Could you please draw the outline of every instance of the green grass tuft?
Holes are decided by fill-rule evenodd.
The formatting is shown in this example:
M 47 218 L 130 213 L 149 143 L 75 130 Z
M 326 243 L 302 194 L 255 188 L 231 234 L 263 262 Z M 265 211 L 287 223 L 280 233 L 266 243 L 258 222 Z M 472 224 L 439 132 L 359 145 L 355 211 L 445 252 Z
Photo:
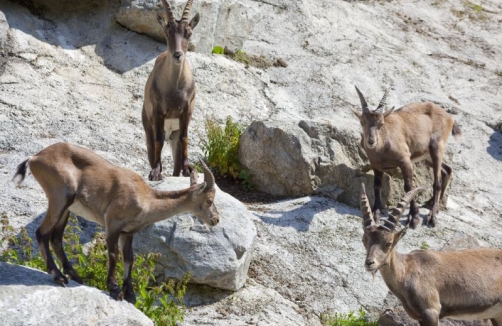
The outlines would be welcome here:
M 239 139 L 245 127 L 233 121 L 231 117 L 227 117 L 224 129 L 221 127 L 218 122 L 213 119 L 206 119 L 207 142 L 203 143 L 203 152 L 210 166 L 214 168 L 222 176 L 230 176 L 235 182 L 241 182 L 245 190 L 251 190 L 255 187 L 252 181 L 252 176 L 249 170 L 242 166 L 239 159 Z
M 322 324 L 326 326 L 377 326 L 379 322 L 369 320 L 365 313 L 362 309 L 358 311 L 358 316 L 353 312 L 347 313 L 349 314 L 335 313 L 334 315 L 330 314 L 321 314 L 321 320 Z

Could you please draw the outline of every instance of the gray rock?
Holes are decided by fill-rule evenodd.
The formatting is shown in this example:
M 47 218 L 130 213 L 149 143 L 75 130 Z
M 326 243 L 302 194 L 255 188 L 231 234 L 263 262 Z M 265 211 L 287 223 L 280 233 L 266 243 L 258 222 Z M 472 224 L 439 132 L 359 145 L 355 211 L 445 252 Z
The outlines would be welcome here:
M 251 220 L 251 215 L 243 204 L 231 196 L 218 189 L 215 204 L 220 214 L 220 223 L 216 226 L 211 228 L 203 224 L 197 219 L 189 214 L 180 215 L 158 223 L 136 235 L 134 241 L 134 249 L 143 252 L 160 252 L 161 256 L 159 263 L 162 277 L 167 278 L 171 277 L 181 279 L 186 272 L 191 272 L 191 282 L 208 285 L 222 289 L 235 291 L 241 288 L 245 283 L 255 244 L 256 234 L 256 229 Z M 188 178 L 174 178 L 169 178 L 155 186 L 158 190 L 177 190 L 186 188 L 189 183 Z
M 115 301 L 106 293 L 95 288 L 84 286 L 72 281 L 65 287 L 57 286 L 53 281 L 51 276 L 44 272 L 26 267 L 0 262 L 0 319 L 3 326 L 15 326 L 24 325 L 28 326 L 61 324 L 68 325 L 129 325 L 133 326 L 148 325 L 153 325 L 152 321 L 131 304 L 124 301 Z
M 373 176 L 370 165 L 360 144 L 360 124 L 354 119 L 340 118 L 336 120 L 264 121 L 255 121 L 243 132 L 240 142 L 240 157 L 242 164 L 250 170 L 254 181 L 260 190 L 274 195 L 289 196 L 300 196 L 316 194 L 327 196 L 356 207 L 359 205 L 360 184 L 365 182 L 371 202 L 373 199 Z M 383 201 L 392 207 L 403 197 L 404 185 L 401 173 L 397 168 L 386 173 L 382 187 Z M 424 164 L 416 164 L 414 174 L 414 184 L 426 186 L 427 190 L 422 193 L 418 200 L 428 199 L 432 194 L 432 173 Z M 446 160 L 451 162 L 452 154 L 448 151 Z
M 201 14 L 201 19 L 198 25 L 194 30 L 191 42 L 197 52 L 210 53 L 215 45 L 229 48 L 234 51 L 242 48 L 244 43 L 252 31 L 254 26 L 261 16 L 257 10 L 242 2 L 233 0 L 205 0 L 203 1 L 194 1 L 191 13 L 190 20 L 197 12 Z M 133 31 L 147 35 L 159 41 L 165 41 L 164 34 L 156 18 L 156 13 L 160 12 L 164 15 L 164 10 L 162 6 L 158 7 L 157 4 L 161 1 L 151 0 L 122 0 L 120 9 L 116 16 L 116 20 L 125 27 Z M 176 18 L 179 19 L 186 3 L 185 0 L 169 2 Z

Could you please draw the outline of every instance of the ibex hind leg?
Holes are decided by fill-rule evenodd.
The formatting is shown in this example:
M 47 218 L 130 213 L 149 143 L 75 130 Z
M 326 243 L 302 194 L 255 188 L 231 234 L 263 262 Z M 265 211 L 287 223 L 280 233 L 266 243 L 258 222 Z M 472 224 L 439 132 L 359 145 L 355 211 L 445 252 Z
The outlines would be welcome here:
M 41 254 L 46 264 L 47 272 L 54 277 L 55 282 L 63 286 L 68 283 L 68 280 L 57 267 L 55 263 L 49 248 L 49 242 L 52 238 L 56 225 L 64 218 L 68 217 L 63 215 L 68 213 L 68 208 L 73 200 L 69 198 L 59 198 L 48 202 L 50 203 L 45 217 L 40 227 L 36 231 L 36 236 L 40 251 Z M 58 235 L 54 236 L 58 238 Z
M 78 274 L 69 261 L 63 249 L 63 245 L 62 243 L 64 231 L 68 221 L 69 215 L 69 211 L 67 210 L 62 214 L 62 218 L 58 222 L 54 228 L 52 234 L 50 241 L 54 252 L 62 267 L 64 275 L 69 275 L 70 279 L 71 279 L 83 285 L 83 280 Z
M 444 194 L 447 186 L 448 186 L 451 176 L 452 172 L 452 168 L 447 164 L 443 162 L 441 166 L 441 190 L 439 198 L 440 203 L 442 206 L 446 206 L 446 202 L 444 200 Z M 434 199 L 433 195 L 428 201 L 424 203 L 422 207 L 429 209 L 429 210 L 432 209 Z M 428 161 L 423 161 L 427 164 L 426 165 L 432 168 L 432 162 Z

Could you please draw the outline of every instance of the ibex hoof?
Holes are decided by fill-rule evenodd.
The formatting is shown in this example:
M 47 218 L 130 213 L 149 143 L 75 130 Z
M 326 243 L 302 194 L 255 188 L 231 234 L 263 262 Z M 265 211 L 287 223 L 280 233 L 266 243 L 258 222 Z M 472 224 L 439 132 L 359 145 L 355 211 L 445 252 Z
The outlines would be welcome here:
M 434 215 L 432 211 L 428 215 L 426 224 L 431 227 L 435 227 L 436 225 L 436 218 L 435 213 Z
M 111 289 L 110 290 L 110 296 L 114 299 L 118 301 L 122 301 L 123 300 L 123 296 L 121 291 L 117 284 L 116 289 L 115 287 Z
M 55 276 L 54 279 L 55 282 L 63 287 L 65 287 L 66 284 L 68 284 L 68 278 L 63 275 L 57 275 L 59 276 Z
M 183 176 L 185 176 L 186 177 L 191 175 L 192 170 L 193 170 L 191 166 L 187 164 L 188 165 L 184 165 L 183 170 Z
M 162 176 L 160 170 L 154 169 L 150 172 L 148 179 L 149 178 L 150 181 L 160 181 L 162 180 Z
M 418 215 L 416 216 L 410 216 L 411 220 L 409 224 L 409 225 L 411 229 L 415 229 L 420 223 L 420 219 Z
M 70 270 L 65 270 L 63 271 L 65 275 L 68 275 L 70 279 L 80 284 L 83 284 L 83 280 L 74 269 L 68 269 Z
M 126 301 L 132 304 L 135 304 L 136 302 L 136 297 L 133 290 L 129 288 L 124 288 L 124 297 Z

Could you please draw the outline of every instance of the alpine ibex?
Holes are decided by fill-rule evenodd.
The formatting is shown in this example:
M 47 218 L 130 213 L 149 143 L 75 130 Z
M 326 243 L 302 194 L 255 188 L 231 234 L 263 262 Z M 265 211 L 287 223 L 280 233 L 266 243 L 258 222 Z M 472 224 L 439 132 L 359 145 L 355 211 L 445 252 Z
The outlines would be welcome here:
M 115 166 L 88 149 L 66 143 L 58 143 L 48 147 L 20 164 L 13 179 L 20 177 L 19 184 L 24 180 L 28 166 L 48 198 L 48 208 L 42 224 L 35 232 L 40 251 L 45 261 L 48 273 L 52 275 L 57 283 L 63 285 L 68 282 L 66 275 L 80 284 L 82 280 L 64 254 L 62 243 L 63 234 L 70 212 L 104 226 L 109 259 L 107 282 L 112 298 L 122 300 L 122 294 L 115 277 L 115 272 L 119 247 L 122 252 L 124 267 L 123 292 L 126 300 L 134 304 L 135 300 L 131 277 L 131 270 L 133 263 L 132 240 L 135 233 L 157 222 L 184 212 L 191 212 L 204 223 L 213 226 L 219 223 L 219 214 L 214 204 L 216 190 L 214 177 L 205 164 L 201 161 L 205 179 L 203 183 L 197 185 L 197 171 L 192 171 L 189 188 L 177 191 L 159 191 L 151 187 L 135 172 Z M 49 249 L 49 241 L 63 269 L 63 273 L 57 268 Z
M 375 200 L 372 210 L 377 220 L 380 218 L 382 206 L 381 191 L 383 172 L 388 169 L 399 167 L 403 175 L 405 192 L 410 191 L 413 187 L 413 163 L 424 160 L 428 166 L 433 168 L 434 179 L 433 188 L 433 196 L 425 205 L 431 209 L 425 224 L 435 227 L 439 204 L 439 200 L 443 198 L 444 193 L 452 173 L 452 168 L 443 161 L 444 152 L 448 137 L 450 133 L 457 138 L 461 136 L 461 130 L 451 116 L 441 107 L 431 102 L 411 103 L 394 112 L 394 108 L 384 112 L 384 108 L 388 90 L 385 93 L 377 108 L 371 112 L 364 97 L 357 87 L 356 88 L 362 107 L 362 113 L 355 109 L 350 108 L 359 119 L 363 129 L 363 137 L 361 144 L 367 155 L 374 173 L 374 186 Z M 410 208 L 411 227 L 415 228 L 419 223 L 419 208 L 413 199 Z
M 190 66 L 186 58 L 189 40 L 193 30 L 199 22 L 199 14 L 195 15 L 189 23 L 188 18 L 194 0 L 189 0 L 184 9 L 181 20 L 176 21 L 170 6 L 166 0 L 162 0 L 167 16 L 167 21 L 158 13 L 157 20 L 162 27 L 167 40 L 168 50 L 160 55 L 156 60 L 154 66 L 145 86 L 144 101 L 142 112 L 142 121 L 145 132 L 147 149 L 149 162 L 152 169 L 149 175 L 149 180 L 162 180 L 162 175 L 161 153 L 165 139 L 170 144 L 174 163 L 173 176 L 179 176 L 182 169 L 184 177 L 190 175 L 191 169 L 188 159 L 188 127 L 195 104 L 195 85 Z
M 391 292 L 398 297 L 409 316 L 419 322 L 421 326 L 437 326 L 441 318 L 449 318 L 463 320 L 473 320 L 490 319 L 494 326 L 502 326 L 502 249 L 478 249 L 438 252 L 430 250 L 416 250 L 406 254 L 399 254 L 395 249 L 398 242 L 406 233 L 408 226 L 396 232 L 395 228 L 406 207 L 422 188 L 416 188 L 406 194 L 398 205 L 390 214 L 384 225 L 378 225 L 374 219 L 363 184 L 361 188 L 361 209 L 363 220 L 363 241 L 366 251 L 365 269 L 373 274 L 379 271 Z

